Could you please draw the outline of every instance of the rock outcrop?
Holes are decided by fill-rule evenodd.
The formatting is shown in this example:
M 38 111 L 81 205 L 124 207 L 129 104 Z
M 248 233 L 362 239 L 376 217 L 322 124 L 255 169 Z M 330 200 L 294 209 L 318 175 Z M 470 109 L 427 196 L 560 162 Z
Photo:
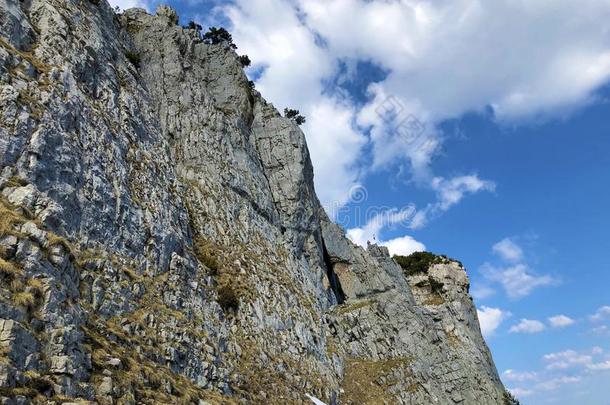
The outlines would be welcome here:
M 5 404 L 86 402 L 131 404 L 142 403 L 309 403 L 308 394 L 330 403 L 501 404 L 505 393 L 480 332 L 464 269 L 454 262 L 435 264 L 427 273 L 408 277 L 382 247 L 371 245 L 367 251 L 352 244 L 321 208 L 313 188 L 313 172 L 304 135 L 293 121 L 283 117 L 249 85 L 235 51 L 227 44 L 205 44 L 196 30 L 180 28 L 175 11 L 161 6 L 154 16 L 136 8 L 117 15 L 104 0 L 0 0 L 0 396 Z

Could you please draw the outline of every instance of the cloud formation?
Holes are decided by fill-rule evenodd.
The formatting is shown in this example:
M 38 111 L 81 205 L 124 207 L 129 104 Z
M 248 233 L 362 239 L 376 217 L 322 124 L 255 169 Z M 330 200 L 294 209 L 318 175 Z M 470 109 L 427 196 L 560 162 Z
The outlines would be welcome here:
M 521 319 L 519 323 L 512 326 L 509 330 L 509 332 L 514 333 L 523 333 L 532 334 L 541 332 L 545 330 L 545 325 L 541 322 L 537 320 Z
M 553 316 L 548 318 L 549 324 L 554 328 L 562 328 L 570 326 L 574 324 L 575 320 L 567 316 L 563 315 L 556 315 L 558 316 Z
M 504 320 L 511 316 L 510 312 L 502 310 L 498 308 L 494 308 L 485 306 L 483 306 L 479 309 L 477 309 L 477 313 L 482 333 L 485 338 L 488 338 L 492 336 L 496 330 Z
M 520 261 L 523 257 L 523 251 L 520 246 L 519 246 L 509 238 L 506 238 L 501 241 L 495 244 L 492 248 L 493 252 L 500 256 L 504 260 L 513 262 Z
M 518 264 L 511 266 L 494 266 L 486 262 L 481 269 L 484 276 L 490 281 L 497 282 L 501 284 L 509 298 L 514 299 L 522 298 L 530 294 L 535 288 L 552 285 L 556 282 L 550 275 L 534 275 L 526 264 Z
M 523 249 L 511 239 L 506 238 L 492 246 L 492 251 L 502 259 L 501 264 L 495 265 L 487 262 L 481 266 L 480 271 L 488 282 L 497 283 L 502 285 L 508 297 L 512 299 L 518 299 L 529 295 L 535 288 L 557 284 L 558 280 L 549 275 L 538 275 L 534 273 L 524 261 L 524 256 Z
M 602 306 L 593 314 L 589 316 L 590 321 L 597 322 L 606 319 L 610 319 L 610 306 Z
M 365 248 L 369 242 L 379 244 L 388 247 L 390 254 L 407 255 L 417 251 L 425 251 L 426 248 L 424 244 L 407 235 L 387 240 L 381 239 L 381 234 L 384 229 L 399 225 L 408 226 L 414 216 L 415 210 L 413 206 L 409 206 L 402 209 L 384 209 L 379 212 L 373 208 L 369 210 L 374 214 L 362 228 L 352 228 L 347 231 L 347 236 L 355 243 Z

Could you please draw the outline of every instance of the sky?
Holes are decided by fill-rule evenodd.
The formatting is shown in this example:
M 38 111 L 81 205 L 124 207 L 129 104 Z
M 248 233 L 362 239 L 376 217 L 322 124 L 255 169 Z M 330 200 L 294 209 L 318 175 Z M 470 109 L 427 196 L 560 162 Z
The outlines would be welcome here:
M 483 331 L 505 386 L 525 404 L 610 404 L 610 304 L 609 239 L 610 219 L 610 51 L 610 0 L 376 0 L 190 0 L 166 2 L 179 11 L 183 25 L 192 19 L 205 27 L 222 25 L 231 32 L 240 54 L 248 54 L 253 63 L 246 71 L 264 97 L 281 110 L 286 107 L 299 109 L 308 121 L 303 125 L 314 165 L 316 189 L 324 207 L 354 242 L 365 245 L 368 240 L 386 245 L 394 255 L 426 250 L 458 259 L 466 266 Z M 142 7 L 154 12 L 158 0 L 111 0 L 121 8 Z

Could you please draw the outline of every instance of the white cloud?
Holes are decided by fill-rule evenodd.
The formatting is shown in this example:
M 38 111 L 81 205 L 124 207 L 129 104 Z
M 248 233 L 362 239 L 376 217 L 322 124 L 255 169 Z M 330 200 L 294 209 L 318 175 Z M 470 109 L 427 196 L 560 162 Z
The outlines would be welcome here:
M 558 370 L 567 369 L 574 366 L 587 366 L 592 364 L 593 360 L 592 355 L 578 353 L 577 351 L 571 350 L 566 350 L 566 351 L 551 353 L 543 356 L 543 359 L 549 364 L 545 367 L 550 370 Z
M 514 333 L 526 333 L 530 334 L 542 332 L 545 328 L 544 324 L 537 320 L 521 319 L 518 324 L 514 325 L 510 328 L 509 332 Z
M 610 330 L 607 325 L 600 325 L 602 326 L 595 327 L 591 329 L 591 333 L 596 334 L 602 335 L 609 334 Z
M 610 13 L 610 5 L 604 0 L 584 0 L 575 11 L 571 1 L 517 2 L 508 1 L 484 2 L 473 0 L 441 1 L 407 0 L 387 2 L 372 2 L 364 0 L 300 0 L 308 24 L 325 37 L 331 50 L 338 55 L 355 58 L 369 58 L 392 71 L 381 86 L 404 98 L 424 112 L 433 120 L 457 116 L 466 111 L 476 111 L 492 104 L 499 116 L 505 118 L 545 112 L 555 108 L 586 102 L 592 90 L 606 81 L 610 74 L 610 62 L 608 54 L 609 33 L 602 28 Z M 439 83 L 450 85 L 450 90 Z
M 306 131 L 316 175 L 316 186 L 325 207 L 344 200 L 350 187 L 371 171 L 408 161 L 416 183 L 436 190 L 440 199 L 416 214 L 414 225 L 425 223 L 431 215 L 442 213 L 466 194 L 493 189 L 488 181 L 478 188 L 454 179 L 442 180 L 440 189 L 431 167 L 432 159 L 443 143 L 443 135 L 437 128 L 438 122 L 471 111 L 481 111 L 491 104 L 500 120 L 516 120 L 538 114 L 556 114 L 591 101 L 593 91 L 610 78 L 610 32 L 603 29 L 610 13 L 610 4 L 601 0 L 583 0 L 576 10 L 569 0 L 526 2 L 461 0 L 451 1 L 404 0 L 377 2 L 362 0 L 237 0 L 234 5 L 222 7 L 231 22 L 231 30 L 240 51 L 250 56 L 256 69 L 264 69 L 256 84 L 263 95 L 282 109 L 287 106 L 298 108 L 307 116 Z M 351 100 L 349 94 L 325 87 L 337 74 L 340 60 L 352 65 L 357 61 L 370 61 L 390 73 L 383 80 L 368 87 L 373 100 L 362 106 Z M 396 132 L 402 121 L 387 123 L 375 110 L 389 96 L 394 96 L 408 113 L 417 118 L 424 128 L 422 141 L 412 142 Z
M 579 376 L 560 376 L 540 383 L 536 385 L 535 389 L 545 391 L 555 391 L 562 386 L 567 384 L 571 384 L 580 382 L 583 379 Z
M 343 206 L 348 200 L 350 196 L 348 190 L 355 186 L 360 173 L 354 168 L 354 157 L 358 155 L 366 142 L 366 138 L 354 129 L 351 122 L 353 111 L 347 106 L 340 103 L 336 103 L 325 97 L 320 97 L 320 101 L 310 106 L 307 115 L 307 121 L 303 129 L 307 135 L 308 147 L 312 152 L 312 161 L 314 168 L 317 194 L 329 214 Z
M 602 362 L 591 364 L 586 367 L 589 369 L 595 371 L 606 370 L 610 370 L 610 360 Z
M 502 378 L 507 381 L 523 382 L 528 381 L 533 381 L 538 379 L 539 377 L 538 373 L 534 372 L 520 372 L 510 369 L 506 369 L 502 374 Z
M 520 246 L 519 246 L 509 238 L 506 238 L 501 241 L 495 244 L 492 248 L 493 252 L 499 255 L 503 259 L 507 261 L 515 262 L 520 261 L 523 257 L 523 252 Z
M 385 209 L 375 214 L 375 210 L 371 210 L 374 214 L 364 227 L 360 228 L 352 228 L 347 231 L 347 236 L 355 243 L 366 248 L 368 242 L 375 243 L 388 247 L 390 254 L 407 255 L 417 251 L 425 251 L 426 248 L 424 244 L 407 235 L 388 240 L 383 240 L 380 234 L 384 229 L 398 225 L 408 226 L 413 217 L 415 210 L 411 205 L 400 210 L 396 209 Z
M 532 290 L 538 287 L 551 285 L 557 282 L 554 278 L 548 275 L 536 275 L 531 272 L 527 265 L 523 264 L 518 264 L 506 267 L 495 267 L 488 263 L 486 263 L 481 267 L 481 271 L 488 280 L 500 283 L 509 297 L 515 299 L 524 297 L 530 294 Z
M 555 328 L 561 328 L 573 325 L 575 321 L 569 317 L 564 315 L 556 315 L 558 316 L 549 317 L 548 320 L 551 326 Z
M 382 245 L 387 247 L 391 255 L 403 255 L 407 256 L 414 252 L 418 252 L 425 251 L 426 249 L 425 245 L 418 241 L 407 235 L 402 237 L 395 238 L 387 241 L 381 242 Z
M 141 8 L 145 9 L 149 12 L 151 10 L 149 2 L 145 0 L 109 0 L 110 5 L 114 7 L 119 7 L 122 11 L 130 8 Z
M 508 392 L 509 390 L 514 396 L 518 398 L 522 398 L 530 396 L 535 393 L 534 392 L 534 391 L 530 389 L 516 387 L 514 388 L 508 388 Z
M 594 322 L 600 321 L 607 318 L 610 318 L 610 306 L 602 306 L 593 314 L 589 316 L 589 319 Z
M 511 316 L 510 312 L 501 310 L 502 309 L 483 306 L 482 305 L 481 309 L 477 309 L 477 312 L 481 329 L 483 336 L 487 338 L 493 335 L 496 330 L 504 320 Z
M 395 208 L 389 209 L 383 209 L 379 212 L 372 208 L 365 213 L 366 217 L 372 216 L 367 222 L 363 228 L 352 228 L 347 231 L 347 235 L 353 242 L 365 247 L 368 241 L 375 241 L 379 240 L 381 231 L 386 228 L 400 224 L 407 227 L 416 210 L 411 206 L 400 209 Z
M 482 191 L 495 191 L 495 183 L 485 180 L 480 179 L 477 175 L 466 175 L 464 176 L 458 176 L 448 179 L 441 177 L 434 177 L 431 181 L 430 185 L 437 195 L 437 201 L 428 205 L 425 209 L 418 211 L 412 222 L 411 226 L 414 230 L 423 227 L 432 218 L 439 215 L 458 203 L 468 194 L 473 194 Z
M 488 286 L 479 284 L 475 284 L 471 289 L 470 293 L 473 297 L 474 299 L 478 300 L 482 300 L 489 297 L 494 295 L 496 291 L 492 288 Z

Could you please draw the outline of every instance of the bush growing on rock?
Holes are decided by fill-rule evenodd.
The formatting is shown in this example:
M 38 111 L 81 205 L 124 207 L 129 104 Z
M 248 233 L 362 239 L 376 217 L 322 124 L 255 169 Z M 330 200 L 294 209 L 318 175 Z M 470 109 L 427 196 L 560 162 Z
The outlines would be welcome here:
M 217 294 L 218 292 L 218 304 L 220 305 L 224 312 L 237 312 L 239 305 L 239 300 L 233 288 L 229 285 L 225 285 L 218 289 Z
M 519 400 L 512 395 L 509 391 L 505 391 L 504 396 L 504 405 L 520 405 L 520 404 Z
M 126 51 L 125 54 L 126 57 L 129 61 L 134 67 L 139 68 L 140 64 L 140 58 L 138 54 L 134 52 L 130 51 Z
M 240 55 L 242 56 L 238 56 L 238 60 L 242 66 L 242 67 L 246 67 L 250 66 L 251 62 L 250 58 L 246 55 Z
M 223 28 L 210 27 L 208 32 L 203 35 L 203 39 L 205 43 L 214 45 L 224 43 L 224 42 L 228 43 L 231 48 L 236 49 L 238 48 L 233 42 L 231 34 L 227 30 Z
M 297 125 L 301 125 L 306 122 L 306 118 L 300 114 L 299 110 L 285 108 L 284 111 L 284 115 L 285 117 L 293 120 Z
M 394 260 L 401 266 L 406 276 L 411 276 L 420 273 L 426 273 L 431 265 L 441 263 L 443 262 L 443 257 L 429 252 L 415 252 L 407 256 L 395 255 L 393 256 Z
M 191 29 L 196 31 L 199 32 L 202 30 L 202 26 L 199 24 L 198 24 L 191 20 L 187 25 L 183 26 L 184 29 Z

